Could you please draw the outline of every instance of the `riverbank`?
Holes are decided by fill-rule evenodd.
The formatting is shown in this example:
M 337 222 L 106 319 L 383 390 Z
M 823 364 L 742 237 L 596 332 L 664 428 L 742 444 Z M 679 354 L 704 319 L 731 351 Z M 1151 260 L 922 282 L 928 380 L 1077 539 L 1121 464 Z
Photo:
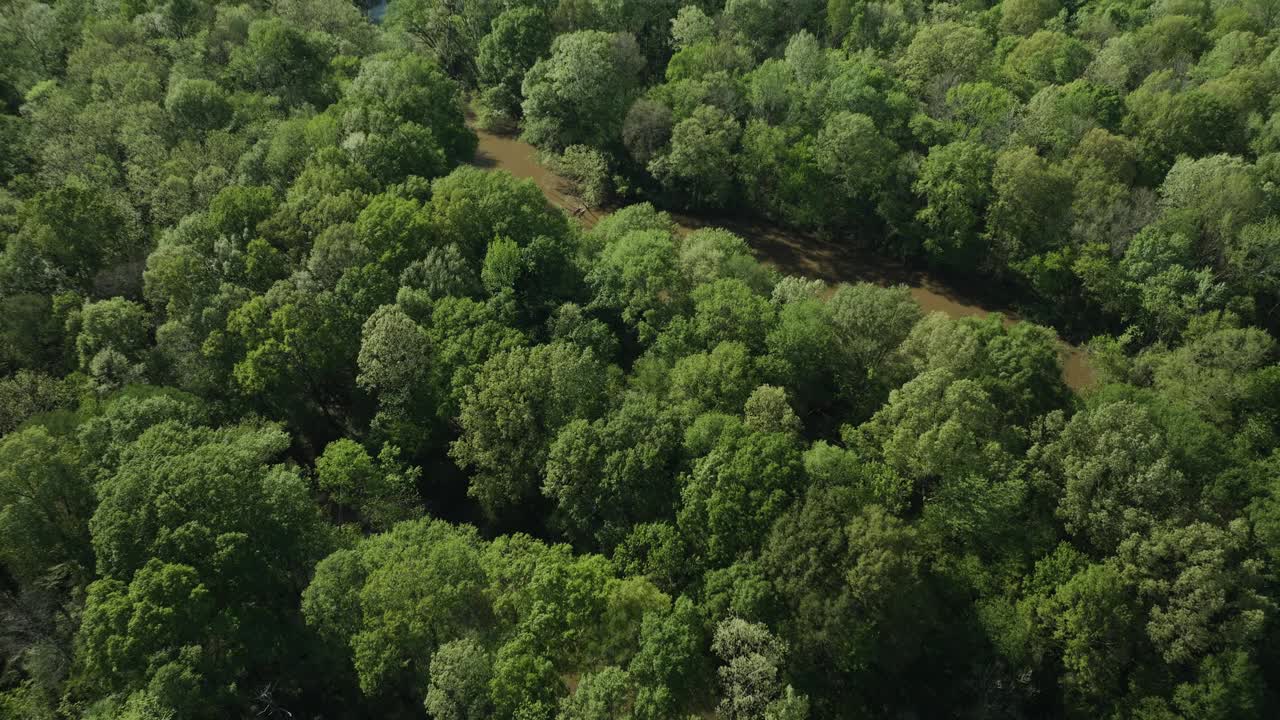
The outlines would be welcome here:
M 682 233 L 705 227 L 723 227 L 743 237 L 759 259 L 786 274 L 820 279 L 833 284 L 844 282 L 869 282 L 882 285 L 905 284 L 925 312 L 941 312 L 953 318 L 984 316 L 992 312 L 1001 312 L 1008 323 L 1020 322 L 1007 308 L 999 308 L 965 297 L 926 274 L 865 253 L 857 253 L 838 243 L 800 235 L 760 222 L 747 222 L 733 218 L 703 218 L 680 213 L 670 213 Z M 539 162 L 537 149 L 515 138 L 474 128 L 480 140 L 473 163 L 476 167 L 504 170 L 517 177 L 533 180 L 552 204 L 571 212 L 584 205 L 568 191 L 566 182 Z M 1064 381 L 1076 392 L 1093 384 L 1096 377 L 1084 349 L 1059 341 Z M 588 227 L 607 214 L 607 210 L 587 209 L 577 218 Z

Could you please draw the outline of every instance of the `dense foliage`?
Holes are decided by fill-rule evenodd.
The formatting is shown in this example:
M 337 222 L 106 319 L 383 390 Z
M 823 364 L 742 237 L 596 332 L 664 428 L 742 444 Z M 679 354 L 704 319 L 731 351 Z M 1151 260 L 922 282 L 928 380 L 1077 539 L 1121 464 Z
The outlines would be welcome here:
M 1275 219 L 1277 11 L 1264 2 L 933 4 L 828 0 L 394 0 L 381 27 L 346 0 L 13 1 L 0 12 L 0 719 L 404 718 L 528 720 L 898 718 L 1270 718 L 1280 711 L 1280 367 L 1271 326 L 1280 289 L 1280 220 Z M 750 208 L 787 223 L 862 236 L 882 250 L 1013 283 L 1061 327 L 1090 333 L 1099 384 L 1077 395 L 1062 383 L 1057 333 L 1039 325 L 922 313 L 907 289 L 779 277 L 727 230 L 680 232 L 662 207 Z M 467 166 L 477 140 L 464 121 L 468 94 L 482 123 L 516 125 L 597 198 L 639 199 L 585 230 L 550 205 L 534 183 Z
M 513 0 L 467 4 L 483 71 L 459 77 L 477 92 L 481 122 L 497 128 L 520 127 L 525 138 L 561 159 L 590 201 L 617 196 L 688 210 L 746 212 L 932 266 L 954 276 L 980 276 L 996 282 L 1026 311 L 1076 336 L 1127 331 L 1139 343 L 1176 340 L 1196 314 L 1224 310 L 1271 327 L 1280 297 L 1280 240 L 1274 219 L 1280 175 L 1280 55 L 1276 55 L 1276 7 L 1268 0 L 1173 0 L 1166 2 L 1019 0 L 933 4 L 911 0 Z M 442 0 L 406 0 L 401 8 L 448 7 Z

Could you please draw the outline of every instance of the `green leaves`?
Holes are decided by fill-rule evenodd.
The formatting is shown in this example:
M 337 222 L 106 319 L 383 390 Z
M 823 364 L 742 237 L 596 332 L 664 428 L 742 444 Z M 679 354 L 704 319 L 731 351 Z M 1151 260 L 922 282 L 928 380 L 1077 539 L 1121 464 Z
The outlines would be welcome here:
M 606 245 L 586 279 L 596 292 L 592 305 L 608 308 L 620 313 L 622 319 L 644 338 L 650 337 L 678 310 L 686 295 L 685 283 L 676 266 L 676 246 L 669 233 L 657 230 L 633 230 Z
M 1137 610 L 1113 564 L 1095 564 L 1087 567 L 1056 588 L 1040 611 L 1050 627 L 1054 639 L 1061 647 L 1063 666 L 1071 674 L 1064 679 L 1067 691 L 1074 693 L 1087 704 L 1102 703 L 1122 692 L 1125 675 L 1136 653 Z
M 210 130 L 224 127 L 231 118 L 233 108 L 225 90 L 211 80 L 197 79 L 182 79 L 170 84 L 165 103 L 166 109 L 180 126 Z
M 167 422 L 148 430 L 124 452 L 118 470 L 96 486 L 101 501 L 89 525 L 102 579 L 90 587 L 77 644 L 89 687 L 104 682 L 108 691 L 126 692 L 146 688 L 163 704 L 192 717 L 214 717 L 217 708 L 234 707 L 235 697 L 227 689 L 279 661 L 290 644 L 306 642 L 299 631 L 294 608 L 304 579 L 328 545 L 317 513 L 297 472 L 267 465 L 289 444 L 286 434 L 274 428 L 244 426 L 214 430 Z
M 970 472 L 982 472 L 1001 459 L 1002 451 L 996 440 L 1000 429 L 997 411 L 988 395 L 976 381 L 956 378 L 946 370 L 936 370 L 922 374 L 891 393 L 887 404 L 860 430 L 879 444 L 886 464 L 918 482 L 931 478 L 958 477 Z
M 12 3 L 0 10 L 0 716 L 171 719 L 329 716 L 452 720 L 800 720 L 812 717 L 1272 717 L 1280 487 L 1276 482 L 1280 366 L 1267 328 L 1280 286 L 1273 39 L 1267 7 L 1007 0 L 993 7 L 846 0 L 394 0 L 384 27 L 345 0 Z M 466 125 L 523 132 L 590 205 L 648 199 L 667 207 L 721 209 L 744 225 L 733 233 L 635 204 L 579 224 L 551 204 L 539 183 L 473 165 L 477 136 Z M 912 286 L 938 281 L 997 295 L 1024 320 L 923 316 Z M 1100 382 L 1077 398 L 1062 382 L 1058 332 L 1076 342 L 1092 334 Z M 780 274 L 755 258 L 810 266 L 832 283 Z M 900 277 L 906 285 L 838 284 L 841 277 Z
M 487 361 L 463 396 L 458 419 L 463 436 L 451 445 L 451 455 L 463 466 L 474 470 L 468 493 L 478 499 L 487 512 L 494 515 L 530 497 L 536 487 L 556 432 L 575 418 L 593 419 L 605 409 L 609 392 L 610 371 L 589 352 L 568 345 L 561 344 L 510 350 Z
M 482 592 L 486 580 L 479 562 L 480 542 L 471 528 L 456 528 L 441 521 L 421 520 L 399 524 L 390 532 L 362 543 L 353 551 L 340 551 L 321 562 L 303 598 L 303 611 L 311 625 L 349 645 L 362 690 L 370 694 L 390 692 L 405 682 L 416 688 L 425 688 L 429 664 L 437 649 L 480 625 L 489 613 Z
M 573 694 L 562 700 L 557 720 L 626 720 L 629 716 L 627 709 L 629 692 L 627 672 L 618 668 L 609 666 L 583 676 Z
M 420 474 L 420 469 L 402 467 L 397 461 L 398 449 L 393 446 L 385 446 L 376 460 L 368 455 L 364 448 L 351 440 L 343 439 L 331 443 L 316 461 L 317 486 L 337 504 L 354 508 L 369 525 L 375 528 L 386 529 L 399 520 L 408 519 L 421 513 L 414 485 Z
M 724 663 L 718 670 L 724 695 L 718 709 L 719 714 L 729 720 L 746 720 L 807 717 L 807 704 L 787 686 L 784 693 L 779 671 L 787 651 L 786 644 L 771 634 L 765 625 L 748 623 L 738 618 L 729 618 L 716 625 L 712 648 Z
M 71 181 L 64 185 L 42 192 L 24 206 L 25 218 L 22 235 L 37 253 L 53 262 L 60 271 L 66 275 L 68 289 L 88 289 L 95 274 L 137 250 L 137 230 L 128 210 L 106 188 L 94 187 L 82 181 Z M 13 244 L 6 247 L 6 256 L 11 255 L 19 246 Z
M 940 259 L 956 258 L 953 262 L 965 263 L 965 258 L 974 258 L 981 248 L 976 245 L 980 218 L 989 199 L 992 158 L 990 151 L 977 144 L 962 141 L 931 148 L 922 166 L 914 190 L 926 200 L 927 204 L 916 216 L 934 233 L 925 243 L 929 252 Z
M 118 472 L 99 486 L 100 503 L 91 525 L 100 572 L 125 579 L 153 557 L 173 561 L 198 561 L 202 569 L 219 572 L 224 562 L 239 562 L 238 552 L 250 552 L 240 559 L 266 560 L 258 551 L 239 546 L 235 536 L 252 534 L 264 543 L 279 542 L 272 554 L 283 564 L 312 552 L 317 516 L 296 473 L 267 465 L 288 446 L 288 436 L 277 428 L 245 426 L 216 430 L 165 423 L 149 430 L 124 452 Z M 247 580 L 228 573 L 224 581 L 238 587 Z
M 475 134 L 465 126 L 462 105 L 457 86 L 436 65 L 418 55 L 406 53 L 387 53 L 364 60 L 359 73 L 347 89 L 343 102 L 347 109 L 342 118 L 346 137 L 344 144 L 383 183 L 399 182 L 411 175 L 429 179 L 446 174 L 453 164 L 470 159 L 476 148 Z
M 88 521 L 95 504 L 94 494 L 86 473 L 82 470 L 77 448 L 73 442 L 53 434 L 43 426 L 37 425 L 9 434 L 0 441 L 0 558 L 7 570 L 25 584 L 33 581 L 60 564 L 77 564 L 87 570 L 93 565 L 89 549 Z
M 749 432 L 736 423 L 727 425 L 708 452 L 694 462 L 692 472 L 684 483 L 678 521 L 687 541 L 693 546 L 702 548 L 703 560 L 711 567 L 728 565 L 740 554 L 758 547 L 761 539 L 755 529 L 769 526 L 800 492 L 804 478 L 800 452 L 793 437 L 777 433 Z
M 730 201 L 733 188 L 733 156 L 741 131 L 739 124 L 731 117 L 718 108 L 703 104 L 689 117 L 676 124 L 672 131 L 670 149 L 649 162 L 648 169 L 683 206 L 693 208 L 724 208 Z
M 522 97 L 521 86 L 524 75 L 550 47 L 554 34 L 547 11 L 540 7 L 524 5 L 506 9 L 494 18 L 487 35 L 480 39 L 475 60 L 479 79 L 486 88 L 484 94 L 485 126 L 497 129 L 520 118 Z
M 1258 592 L 1262 588 L 1261 563 L 1249 556 L 1246 524 L 1237 520 L 1225 529 L 1198 522 L 1184 527 L 1162 527 L 1152 532 L 1149 537 L 1129 537 L 1117 551 L 1123 568 L 1141 598 L 1151 604 L 1147 633 L 1163 660 L 1171 665 L 1191 663 L 1214 652 L 1249 646 L 1262 630 L 1268 616 L 1276 611 L 1273 601 Z
M 489 686 L 493 660 L 480 643 L 471 637 L 444 643 L 432 657 L 430 663 L 430 673 L 431 677 L 424 704 L 429 715 L 438 720 L 482 720 L 491 716 L 493 712 Z
M 613 34 L 595 30 L 583 30 L 557 36 L 552 44 L 550 56 L 540 60 L 530 68 L 523 81 L 524 136 L 531 142 L 558 150 L 574 143 L 599 147 L 610 145 L 619 134 L 624 116 L 633 99 L 643 61 L 633 36 L 621 33 Z
M 1147 531 L 1159 520 L 1184 517 L 1188 489 L 1187 480 L 1168 453 L 1163 435 L 1143 407 L 1128 402 L 1115 402 L 1076 414 L 1058 438 L 1044 448 L 1042 456 L 1061 492 L 1057 513 L 1070 532 L 1086 540 L 1104 553 L 1111 551 L 1128 535 Z
M 627 535 L 634 524 L 661 518 L 669 512 L 675 496 L 673 477 L 680 437 L 680 427 L 673 413 L 666 409 L 657 397 L 632 393 L 615 412 L 593 422 L 582 419 L 573 420 L 559 432 L 549 452 L 542 492 L 557 503 L 559 522 L 570 537 L 584 544 L 611 547 Z

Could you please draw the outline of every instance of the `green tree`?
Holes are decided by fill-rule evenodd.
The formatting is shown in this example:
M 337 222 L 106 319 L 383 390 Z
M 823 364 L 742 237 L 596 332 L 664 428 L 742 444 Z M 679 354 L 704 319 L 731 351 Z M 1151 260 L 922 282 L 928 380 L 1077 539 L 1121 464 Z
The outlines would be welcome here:
M 779 628 L 795 648 L 792 666 L 797 669 L 797 678 L 815 690 L 822 703 L 851 703 L 868 706 L 887 699 L 897 700 L 895 690 L 880 686 L 876 679 L 895 677 L 919 656 L 918 638 L 928 631 L 931 609 L 929 588 L 925 585 L 920 540 L 915 530 L 875 505 L 861 506 L 859 489 L 846 486 L 815 486 L 775 524 L 761 553 L 762 570 L 770 577 L 785 611 Z
M 504 172 L 488 172 L 472 167 L 460 167 L 449 175 L 433 182 L 428 205 L 432 226 L 442 245 L 454 244 L 476 268 L 483 259 L 489 243 L 497 236 L 509 238 L 522 247 L 529 245 L 538 237 L 563 238 L 570 232 L 566 216 L 549 205 L 541 190 L 531 180 L 519 180 Z
M 494 717 L 524 720 L 550 720 L 553 716 L 557 695 L 563 690 L 563 682 L 556 672 L 554 664 L 536 648 L 534 640 L 528 634 L 520 634 L 500 648 L 495 659 L 490 689 L 496 710 Z
M 1194 238 L 1198 256 L 1217 259 L 1239 234 L 1245 224 L 1261 220 L 1265 207 L 1261 178 L 1254 167 L 1239 158 L 1223 155 L 1218 155 L 1199 159 L 1180 158 L 1169 171 L 1159 189 L 1166 222 Z
M 1129 131 L 1138 145 L 1142 160 L 1152 175 L 1157 177 L 1167 171 L 1179 155 L 1199 157 L 1218 152 L 1240 152 L 1243 132 L 1236 114 L 1223 100 L 1198 88 L 1176 93 L 1144 86 L 1130 95 L 1126 100 L 1130 113 L 1126 121 Z
M 442 644 L 432 657 L 430 663 L 430 680 L 424 704 L 429 715 L 438 720 L 480 720 L 491 717 L 492 708 L 489 689 L 489 683 L 492 671 L 492 658 L 475 638 L 468 637 Z
M 517 280 L 523 268 L 524 260 L 519 247 L 514 241 L 507 238 L 497 237 L 489 245 L 481 271 L 481 282 L 490 294 L 497 295 L 504 291 L 510 291 L 514 289 Z
M 359 386 L 376 394 L 379 404 L 379 412 L 391 422 L 430 422 L 429 406 L 433 399 L 430 383 L 431 349 L 428 344 L 425 331 L 398 306 L 381 306 L 364 324 L 357 362 L 359 370 L 356 381 Z
M 1239 519 L 1225 529 L 1201 522 L 1182 527 L 1157 527 L 1146 537 L 1134 535 L 1122 542 L 1117 552 L 1122 571 L 1151 609 L 1145 631 L 1162 659 L 1171 665 L 1198 663 L 1209 654 L 1246 647 L 1261 634 L 1268 615 L 1275 612 L 1274 602 L 1262 593 L 1264 585 L 1260 563 L 1249 555 L 1246 523 Z
M 1086 566 L 1049 590 L 1049 595 L 1038 602 L 1035 612 L 1060 653 L 1064 672 L 1062 681 L 1069 706 L 1084 712 L 1103 709 L 1122 692 L 1140 652 L 1138 607 L 1113 562 Z
M 316 482 L 321 491 L 326 492 L 335 503 L 356 509 L 369 525 L 378 529 L 386 529 L 399 520 L 408 519 L 420 513 L 414 484 L 419 474 L 419 469 L 400 466 L 396 457 L 398 450 L 393 446 L 385 446 L 375 460 L 361 445 L 348 439 L 341 439 L 329 444 L 316 462 Z
M 1000 24 L 1001 31 L 1007 34 L 1029 35 L 1038 29 L 1048 20 L 1056 16 L 1061 9 L 1061 3 L 1056 0 L 1006 0 L 1001 3 Z
M 679 312 L 687 297 L 687 282 L 676 262 L 676 245 L 668 232 L 656 230 L 637 230 L 625 234 L 604 247 L 599 257 L 586 278 L 595 293 L 590 307 L 611 310 L 620 314 L 622 320 L 639 334 L 642 339 L 650 339 L 675 314 Z
M 1134 533 L 1148 531 L 1159 521 L 1179 517 L 1186 512 L 1187 480 L 1170 455 L 1164 436 L 1146 409 L 1130 402 L 1111 402 L 1075 415 L 1057 438 L 1044 446 L 1036 456 L 1050 472 L 1060 498 L 1057 511 L 1067 530 L 1104 552 L 1110 552 L 1125 538 Z
M 672 335 L 687 335 L 700 348 L 713 348 L 721 342 L 740 342 L 754 353 L 763 352 L 765 344 L 765 336 L 775 323 L 776 310 L 765 297 L 755 292 L 745 283 L 735 278 L 724 278 L 698 286 L 692 291 L 693 317 L 678 319 L 666 332 Z
M 641 623 L 638 649 L 629 666 L 629 677 L 636 687 L 633 713 L 638 720 L 653 720 L 670 716 L 683 706 L 703 675 L 702 649 L 704 644 L 702 621 L 694 604 L 688 597 L 680 596 L 667 612 L 646 612 Z
M 952 320 L 939 313 L 932 313 L 915 326 L 900 350 L 918 371 L 944 369 L 978 381 L 990 395 L 1008 423 L 1024 426 L 1040 415 L 1065 405 L 1068 391 L 1062 380 L 1062 371 L 1059 361 L 1059 342 L 1052 330 L 1027 322 L 1006 324 L 1001 316 L 994 314 L 982 319 L 974 318 Z
M 530 68 L 522 83 L 524 124 L 524 137 L 534 144 L 557 151 L 574 143 L 596 147 L 608 147 L 618 142 L 624 117 L 632 102 L 644 63 L 634 38 L 627 34 L 613 34 L 596 30 L 584 30 L 557 36 L 552 44 L 550 57 L 541 59 Z
M 25 220 L 18 239 L 6 245 L 6 256 L 20 248 L 21 239 L 25 237 L 37 253 L 55 263 L 60 272 L 65 274 L 70 288 L 88 289 L 97 273 L 137 251 L 136 240 L 137 232 L 127 211 L 105 188 L 92 186 L 80 181 L 72 181 L 67 184 L 40 193 L 22 207 Z
M 429 178 L 446 172 L 453 164 L 471 160 L 477 143 L 473 132 L 465 126 L 462 102 L 456 85 L 428 60 L 410 52 L 374 56 L 362 62 L 359 73 L 346 89 L 343 102 L 349 108 L 343 115 L 344 129 L 347 135 L 346 146 L 355 148 L 357 139 L 367 145 L 383 142 L 383 137 L 390 137 L 393 149 L 396 141 L 421 135 L 422 141 L 412 147 L 417 151 L 412 155 L 405 153 L 380 174 L 373 166 L 374 175 L 387 182 L 398 182 L 410 173 Z M 430 153 L 442 153 L 443 161 L 430 161 Z
M 953 22 L 943 22 L 922 27 L 914 35 L 899 61 L 899 68 L 903 77 L 918 91 L 936 96 L 940 100 L 950 88 L 958 84 L 979 79 L 991 59 L 991 40 L 980 28 Z
M 893 142 L 883 137 L 870 117 L 858 113 L 841 112 L 829 116 L 815 139 L 815 158 L 819 168 L 836 182 L 846 202 L 862 206 L 862 212 L 868 217 L 887 180 L 893 158 L 898 155 L 898 149 Z
M 999 147 L 1016 127 L 1022 107 L 1017 98 L 1007 90 L 984 81 L 958 85 L 947 92 L 946 102 L 954 132 L 960 139 L 974 140 L 990 147 Z
M 602 207 L 611 195 L 611 180 L 609 161 L 606 155 L 595 149 L 580 145 L 571 145 L 558 157 L 553 156 L 551 164 L 557 173 L 569 181 L 576 195 L 589 207 Z
M 830 362 L 837 368 L 847 393 L 854 395 L 865 392 L 868 385 L 883 387 L 893 384 L 901 374 L 897 349 L 920 319 L 921 311 L 907 287 L 902 285 L 884 288 L 867 283 L 839 286 L 827 302 L 830 330 L 834 336 L 836 357 Z M 876 400 L 883 397 L 881 391 L 876 393 Z
M 741 131 L 737 121 L 717 107 L 704 105 L 695 110 L 691 116 L 676 124 L 672 131 L 669 150 L 650 161 L 648 169 L 679 202 L 690 207 L 718 208 L 728 205 L 733 189 L 733 156 Z
M 671 33 L 672 43 L 677 51 L 711 38 L 715 30 L 713 19 L 706 14 L 703 9 L 695 4 L 682 6 L 671 22 Z
M 670 108 L 664 103 L 642 96 L 632 104 L 625 117 L 622 128 L 622 142 L 634 160 L 646 166 L 653 159 L 669 144 L 674 125 L 674 119 Z
M 36 425 L 7 435 L 0 442 L 0 557 L 7 572 L 24 585 L 30 584 L 60 564 L 77 565 L 84 571 L 92 570 L 92 557 L 89 542 L 88 522 L 96 505 L 92 487 L 82 469 L 75 444 L 50 433 L 45 427 Z
M 618 341 L 613 331 L 602 321 L 589 314 L 578 304 L 570 302 L 558 307 L 548 321 L 548 331 L 552 342 L 566 342 L 591 350 L 599 358 L 605 361 L 615 360 L 618 354 Z
M 557 720 L 625 720 L 631 716 L 627 711 L 629 700 L 629 686 L 627 672 L 614 666 L 609 666 L 583 675 L 573 693 L 562 700 Z
M 610 370 L 587 351 L 560 344 L 510 350 L 487 361 L 463 396 L 458 422 L 463 434 L 451 445 L 450 454 L 463 467 L 473 471 L 468 491 L 487 511 L 494 516 L 530 498 L 540 484 L 550 449 L 558 431 L 575 419 L 594 419 L 604 412 L 611 388 Z
M 82 372 L 88 372 L 95 360 L 103 353 L 114 351 L 133 364 L 146 361 L 149 342 L 149 318 L 144 306 L 118 297 L 111 299 L 85 304 L 69 323 L 76 326 L 75 347 L 78 366 Z
M 792 3 L 780 2 L 776 0 L 727 0 L 724 4 L 724 22 L 740 41 L 754 49 L 758 56 L 767 55 L 780 48 L 788 37 L 803 28 L 815 26 L 823 9 L 821 0 L 802 0 Z
M 433 247 L 428 250 L 425 257 L 410 263 L 400 277 L 401 287 L 412 291 L 415 298 L 420 291 L 430 301 L 451 297 L 465 298 L 479 296 L 480 282 L 475 270 L 456 244 L 449 244 L 442 247 Z
M 331 293 L 311 294 L 281 281 L 264 294 L 252 297 L 227 315 L 226 336 L 234 355 L 231 375 L 237 388 L 246 396 L 304 428 L 314 427 L 317 421 L 333 423 L 336 409 L 343 405 L 351 388 L 359 345 L 357 325 L 350 306 Z
M 196 396 L 172 389 L 134 384 L 98 402 L 84 403 L 81 409 L 82 420 L 76 429 L 75 436 L 81 448 L 86 467 L 96 483 L 114 475 L 124 451 L 151 427 L 171 420 L 192 426 L 207 425 L 209 418 L 209 406 Z
M 557 519 L 570 537 L 581 543 L 609 548 L 622 540 L 635 524 L 659 519 L 668 515 L 676 494 L 674 478 L 680 440 L 680 424 L 655 396 L 632 393 L 627 395 L 618 409 L 607 416 L 593 421 L 578 419 L 569 423 L 559 432 L 549 450 L 542 492 L 557 503 Z
M 398 524 L 389 532 L 367 538 L 349 550 L 341 550 L 320 561 L 302 599 L 302 610 L 308 623 L 318 631 L 348 646 L 361 688 L 367 693 L 410 693 L 421 701 L 424 692 L 444 708 L 461 711 L 484 706 L 473 667 L 476 649 L 462 645 L 469 632 L 485 628 L 491 612 L 483 591 L 488 582 L 479 558 L 483 547 L 473 527 L 455 527 L 441 520 L 423 519 Z M 443 654 L 447 659 L 435 676 L 431 661 Z
M 495 126 L 518 119 L 522 103 L 521 84 L 526 73 L 550 48 L 553 38 L 553 30 L 547 12 L 541 7 L 524 5 L 507 9 L 494 18 L 489 32 L 479 41 L 476 60 L 479 82 L 484 86 L 483 105 L 487 114 L 484 119 L 487 125 Z
M 771 290 L 776 280 L 775 274 L 758 262 L 744 239 L 727 230 L 716 228 L 703 228 L 689 233 L 681 238 L 678 247 L 678 266 L 693 285 L 703 285 L 726 279 L 736 279 L 759 295 Z
M 431 362 L 428 370 L 437 419 L 445 422 L 457 416 L 464 394 L 481 368 L 487 360 L 506 351 L 523 346 L 528 342 L 526 336 L 511 327 L 504 319 L 494 305 L 481 303 L 467 298 L 450 298 L 438 302 L 431 308 L 430 323 L 425 327 L 427 344 L 431 351 Z
M 233 110 L 228 94 L 218 85 L 211 80 L 184 78 L 170 84 L 165 101 L 165 108 L 182 127 L 206 130 L 211 130 L 225 127 L 231 118 Z
M 741 554 L 757 548 L 761 541 L 757 528 L 769 526 L 786 509 L 799 493 L 804 481 L 804 470 L 796 438 L 782 433 L 751 432 L 733 418 L 712 440 L 712 445 L 693 462 L 692 470 L 684 484 L 678 516 L 679 525 L 691 546 L 701 548 L 704 561 L 711 567 L 725 567 Z M 704 415 L 703 422 L 714 417 Z
M 389 25 L 403 30 L 428 50 L 437 64 L 452 76 L 462 78 L 469 84 L 475 79 L 477 46 L 487 30 L 499 5 L 491 2 L 461 2 L 457 0 L 408 0 L 388 7 L 386 20 Z
M 980 254 L 979 227 L 990 197 L 990 182 L 993 165 L 991 151 L 974 143 L 962 141 L 931 148 L 920 169 L 920 174 L 914 185 L 914 191 L 925 200 L 926 205 L 916 216 L 932 233 L 925 241 L 925 248 L 937 259 L 964 265 Z
M 249 25 L 246 42 L 234 49 L 224 71 L 227 80 L 244 88 L 277 96 L 290 105 L 305 103 L 324 105 L 332 98 L 334 89 L 331 81 L 326 72 L 330 57 L 321 37 L 304 31 L 276 17 L 255 20 Z
M 0 435 L 7 435 L 15 430 L 29 418 L 39 414 L 67 408 L 75 402 L 77 390 L 74 381 L 61 379 L 37 371 L 20 370 L 0 380 Z
M 1207 657 L 1201 664 L 1196 682 L 1181 683 L 1174 691 L 1174 704 L 1184 715 L 1210 718 L 1247 718 L 1260 717 L 1259 713 L 1264 703 L 1265 682 L 1256 664 L 1245 651 L 1233 651 Z
M 1226 247 L 1226 266 L 1235 284 L 1248 292 L 1273 298 L 1280 295 L 1280 226 L 1273 218 L 1262 222 L 1250 224 L 1242 227 L 1238 236 Z
M 219 430 L 188 427 L 171 421 L 151 428 L 125 451 L 116 474 L 98 483 L 99 504 L 89 525 L 100 579 L 89 588 L 77 646 L 84 687 L 120 692 L 151 688 L 168 706 L 191 717 L 216 717 L 243 701 L 229 688 L 260 676 L 308 643 L 296 611 L 297 598 L 312 565 L 325 551 L 327 543 L 320 519 L 297 472 L 272 463 L 288 445 L 288 437 L 276 428 L 246 425 Z M 292 682 L 308 682 L 300 674 Z
M 732 720 L 751 720 L 769 718 L 807 718 L 806 712 L 796 713 L 796 701 L 790 686 L 784 687 L 782 681 L 782 667 L 788 649 L 786 643 L 775 636 L 763 624 L 747 622 L 739 618 L 728 618 L 716 626 L 711 649 L 723 660 L 718 672 L 724 694 L 718 709 L 719 715 Z
M 1017 43 L 1004 59 L 1003 72 L 1008 77 L 1012 88 L 1021 92 L 1025 98 L 1041 87 L 1052 84 L 1064 85 L 1079 77 L 1090 63 L 1091 53 L 1084 43 L 1064 33 L 1045 30 L 1040 30 Z
M 738 342 L 728 341 L 718 344 L 708 352 L 691 354 L 679 359 L 670 371 L 668 381 L 672 400 L 686 405 L 689 412 L 712 410 L 724 412 L 738 412 L 761 379 L 761 365 L 746 346 Z
M 984 472 L 1004 461 L 1004 454 L 998 441 L 1001 430 L 998 412 L 989 395 L 976 381 L 958 378 L 947 370 L 933 370 L 920 375 L 890 394 L 888 403 L 858 430 L 879 446 L 887 465 L 920 483 L 932 478 L 956 478 L 972 472 Z
M 755 432 L 787 433 L 799 436 L 803 428 L 801 422 L 791 407 L 784 388 L 767 385 L 762 385 L 752 392 L 745 405 L 744 412 L 745 426 Z
M 1006 265 L 1013 265 L 1034 255 L 1058 249 L 1069 229 L 1073 184 L 1068 174 L 1062 169 L 1047 162 L 1032 150 L 1024 147 L 1005 151 L 996 158 L 991 180 L 993 200 L 987 211 L 988 230 L 993 248 Z

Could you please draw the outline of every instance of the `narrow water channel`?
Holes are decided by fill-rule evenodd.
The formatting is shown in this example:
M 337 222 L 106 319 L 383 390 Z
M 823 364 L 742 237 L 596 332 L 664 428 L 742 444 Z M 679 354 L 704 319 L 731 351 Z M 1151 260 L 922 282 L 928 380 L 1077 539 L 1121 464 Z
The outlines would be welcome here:
M 987 307 L 961 296 L 924 273 L 909 270 L 868 254 L 852 252 L 847 245 L 798 235 L 766 224 L 730 218 L 707 219 L 672 213 L 681 233 L 702 227 L 724 227 L 746 239 L 757 257 L 785 274 L 822 279 L 829 283 L 866 281 L 883 285 L 905 284 L 925 312 L 941 312 L 953 318 L 984 316 L 992 312 L 1002 312 L 1007 323 L 1019 322 L 1017 316 L 1006 308 Z M 502 136 L 474 128 L 480 138 L 473 164 L 479 167 L 504 170 L 517 177 L 532 179 L 553 204 L 570 211 L 582 206 L 566 189 L 564 181 L 538 162 L 536 148 L 513 137 Z M 1084 349 L 1059 340 L 1064 382 L 1077 391 L 1094 384 L 1095 375 Z M 367 9 L 371 22 L 380 23 L 384 19 L 389 0 L 374 0 Z M 594 225 L 607 210 L 588 210 L 579 218 L 586 226 Z
M 924 273 L 913 271 L 868 254 L 854 252 L 838 243 L 800 236 L 766 224 L 731 218 L 701 218 L 672 212 L 681 233 L 703 227 L 724 227 L 745 238 L 758 258 L 786 274 L 822 279 L 830 283 L 867 281 L 883 285 L 902 283 L 909 287 L 912 295 L 926 312 L 938 311 L 954 318 L 986 315 L 996 311 L 1003 312 L 1007 323 L 1019 322 L 1018 318 L 1006 309 L 987 307 L 960 296 Z M 517 177 L 533 180 L 553 204 L 567 210 L 577 209 L 582 204 L 568 190 L 564 181 L 538 162 L 536 149 L 514 137 L 493 134 L 476 128 L 479 144 L 473 164 L 483 168 L 504 170 Z M 1084 349 L 1059 341 L 1064 380 L 1072 389 L 1079 390 L 1094 383 L 1094 374 Z M 580 218 L 588 227 L 598 221 L 608 210 L 588 210 Z

